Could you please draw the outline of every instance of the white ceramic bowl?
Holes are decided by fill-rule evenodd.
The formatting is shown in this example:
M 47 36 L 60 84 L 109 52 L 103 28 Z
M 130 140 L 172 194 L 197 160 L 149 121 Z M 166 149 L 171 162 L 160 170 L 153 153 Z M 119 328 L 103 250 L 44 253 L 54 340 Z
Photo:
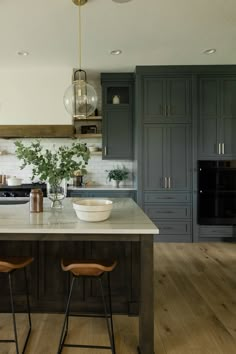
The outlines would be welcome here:
M 103 221 L 109 218 L 113 206 L 113 202 L 111 200 L 103 199 L 89 199 L 73 200 L 73 207 L 76 213 L 78 218 L 84 221 L 92 222 L 96 222 Z

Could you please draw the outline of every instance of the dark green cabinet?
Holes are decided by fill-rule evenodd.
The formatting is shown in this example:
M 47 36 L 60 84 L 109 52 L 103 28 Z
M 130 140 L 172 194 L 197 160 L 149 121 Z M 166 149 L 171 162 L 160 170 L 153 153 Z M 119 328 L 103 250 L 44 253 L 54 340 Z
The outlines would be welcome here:
M 149 78 L 145 77 L 143 83 L 144 102 L 143 100 L 144 120 L 145 123 L 188 123 L 191 119 L 191 89 L 190 80 L 187 78 L 171 78 L 153 77 Z
M 133 78 L 133 74 L 107 74 L 103 73 L 101 76 L 103 104 L 102 112 L 103 118 L 103 159 L 119 159 L 128 160 L 133 158 Z M 115 96 L 116 100 L 113 100 Z
M 236 106 L 235 102 L 236 92 L 236 78 L 222 78 L 202 77 L 199 81 L 199 112 L 198 153 L 200 158 L 215 158 L 219 159 L 232 158 L 236 156 L 236 141 L 235 137 L 236 131 Z
M 190 128 L 188 125 L 172 124 L 167 125 L 157 124 L 149 124 L 144 126 L 144 150 L 143 154 L 144 174 L 144 191 L 153 190 L 189 190 L 191 187 L 191 155 L 190 132 Z

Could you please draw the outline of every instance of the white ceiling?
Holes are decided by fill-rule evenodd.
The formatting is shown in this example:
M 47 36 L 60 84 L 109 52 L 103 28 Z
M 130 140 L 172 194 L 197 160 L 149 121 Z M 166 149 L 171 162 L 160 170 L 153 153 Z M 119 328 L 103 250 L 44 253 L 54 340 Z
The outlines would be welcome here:
M 82 67 L 90 73 L 107 72 L 134 71 L 135 65 L 228 64 L 236 64 L 236 0 L 136 0 L 123 4 L 118 4 L 110 0 L 88 0 L 87 4 L 82 7 Z M 78 67 L 78 9 L 71 0 L 0 0 L 0 69 L 7 68 L 20 68 L 43 66 L 72 67 Z M 124 53 L 119 56 L 110 56 L 110 50 L 120 48 Z M 201 52 L 208 48 L 216 48 L 217 52 L 212 55 L 206 55 Z M 18 50 L 26 50 L 31 54 L 27 57 L 21 57 L 16 54 Z

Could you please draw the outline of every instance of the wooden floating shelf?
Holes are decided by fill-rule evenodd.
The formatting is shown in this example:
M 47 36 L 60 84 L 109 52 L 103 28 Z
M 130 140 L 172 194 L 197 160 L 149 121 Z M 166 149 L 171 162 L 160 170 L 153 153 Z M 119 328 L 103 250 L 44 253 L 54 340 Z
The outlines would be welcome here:
M 53 138 L 65 137 L 66 138 L 71 138 L 73 137 L 73 133 L 74 127 L 71 125 L 0 125 L 0 138 L 44 138 L 48 137 Z
M 81 119 L 77 118 L 74 119 L 75 122 L 84 121 L 98 121 L 102 120 L 102 117 L 100 116 L 89 116 L 89 117 Z
M 102 151 L 96 151 L 94 152 L 90 152 L 91 155 L 95 155 L 99 156 L 102 155 Z
M 102 136 L 102 134 L 74 134 L 74 137 L 77 138 L 83 139 L 92 138 L 101 138 Z

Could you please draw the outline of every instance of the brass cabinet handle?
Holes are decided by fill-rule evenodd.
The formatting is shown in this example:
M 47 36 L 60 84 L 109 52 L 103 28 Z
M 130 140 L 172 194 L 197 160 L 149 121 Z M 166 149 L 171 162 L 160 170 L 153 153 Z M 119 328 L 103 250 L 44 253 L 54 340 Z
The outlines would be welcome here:
M 218 153 L 220 156 L 221 152 L 221 143 L 219 143 L 218 146 Z
M 104 150 L 104 155 L 107 156 L 107 147 L 105 145 Z
M 223 156 L 225 153 L 225 144 L 223 142 L 221 145 L 221 149 Z
M 171 177 L 168 177 L 168 189 L 171 189 Z

